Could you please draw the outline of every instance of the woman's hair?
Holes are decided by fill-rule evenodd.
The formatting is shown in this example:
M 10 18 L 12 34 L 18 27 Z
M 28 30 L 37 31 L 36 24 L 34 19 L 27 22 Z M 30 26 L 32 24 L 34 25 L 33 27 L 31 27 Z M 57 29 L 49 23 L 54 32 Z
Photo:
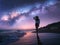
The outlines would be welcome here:
M 40 18 L 38 16 L 34 16 L 38 19 Z

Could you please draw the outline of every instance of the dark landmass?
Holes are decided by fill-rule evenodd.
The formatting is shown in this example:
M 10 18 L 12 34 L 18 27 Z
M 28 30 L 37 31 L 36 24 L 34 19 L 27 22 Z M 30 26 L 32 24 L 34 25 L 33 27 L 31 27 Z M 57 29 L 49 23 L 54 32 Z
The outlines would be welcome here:
M 54 22 L 56 23 L 48 24 L 47 26 L 39 28 L 38 31 L 40 33 L 60 33 L 60 22 Z M 35 32 L 37 31 L 32 31 Z
M 15 30 L 0 30 L 0 45 L 8 45 L 9 43 L 14 42 L 18 40 L 26 34 L 25 32 L 19 30 L 13 31 Z

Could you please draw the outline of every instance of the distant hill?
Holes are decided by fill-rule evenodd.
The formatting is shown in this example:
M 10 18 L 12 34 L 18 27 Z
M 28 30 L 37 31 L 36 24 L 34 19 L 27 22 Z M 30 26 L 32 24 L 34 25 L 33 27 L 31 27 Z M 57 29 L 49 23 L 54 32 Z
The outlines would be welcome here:
M 55 22 L 57 23 L 53 23 L 46 26 L 46 28 L 52 28 L 56 29 L 60 28 L 60 22 Z
M 41 32 L 39 33 L 44 32 L 56 33 L 60 33 L 60 22 L 54 22 L 56 23 L 48 24 L 47 26 L 39 28 L 39 31 L 37 32 Z M 34 32 L 36 32 L 35 30 Z

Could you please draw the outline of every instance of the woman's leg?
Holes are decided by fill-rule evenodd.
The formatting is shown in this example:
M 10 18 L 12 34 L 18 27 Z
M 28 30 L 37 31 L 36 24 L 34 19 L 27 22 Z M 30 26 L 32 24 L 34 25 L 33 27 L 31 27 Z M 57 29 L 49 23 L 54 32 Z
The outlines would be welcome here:
M 38 31 L 38 27 L 40 26 L 36 23 L 35 25 L 36 31 L 37 33 Z

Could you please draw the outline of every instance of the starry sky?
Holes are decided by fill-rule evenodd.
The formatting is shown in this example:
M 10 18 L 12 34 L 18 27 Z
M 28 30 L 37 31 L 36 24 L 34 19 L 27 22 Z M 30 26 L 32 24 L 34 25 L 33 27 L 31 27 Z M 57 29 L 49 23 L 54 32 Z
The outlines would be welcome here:
M 52 23 L 60 21 L 60 1 L 58 0 L 0 0 L 0 28 L 7 29 L 34 29 L 35 28 L 34 23 L 35 23 L 33 19 L 33 17 L 37 15 L 38 17 L 39 15 L 40 21 L 40 27 L 42 27 Z

